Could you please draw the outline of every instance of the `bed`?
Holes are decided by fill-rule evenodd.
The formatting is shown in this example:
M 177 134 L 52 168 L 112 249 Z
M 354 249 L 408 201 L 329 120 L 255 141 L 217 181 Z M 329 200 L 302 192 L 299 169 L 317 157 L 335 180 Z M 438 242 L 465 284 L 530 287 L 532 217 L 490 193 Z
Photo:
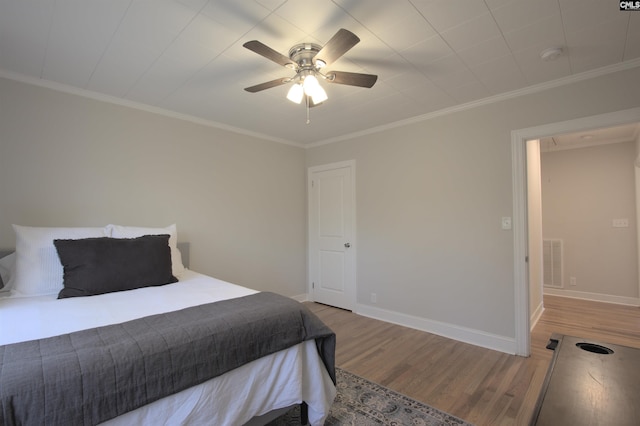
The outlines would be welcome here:
M 187 424 L 228 425 L 263 424 L 296 404 L 304 404 L 310 424 L 323 424 L 336 393 L 334 363 L 335 335 L 301 303 L 269 292 L 259 292 L 189 270 L 186 246 L 178 247 L 176 225 L 164 228 L 143 228 L 112 225 L 102 228 L 38 228 L 15 226 L 16 234 L 16 253 L 0 252 L 0 277 L 4 286 L 0 292 L 0 424 L 45 424 L 166 425 Z M 114 280 L 114 269 L 133 284 L 105 292 Z M 139 281 L 163 269 L 160 279 L 168 282 L 140 285 Z M 76 284 L 98 276 L 88 286 Z M 158 267 L 157 256 L 164 259 Z

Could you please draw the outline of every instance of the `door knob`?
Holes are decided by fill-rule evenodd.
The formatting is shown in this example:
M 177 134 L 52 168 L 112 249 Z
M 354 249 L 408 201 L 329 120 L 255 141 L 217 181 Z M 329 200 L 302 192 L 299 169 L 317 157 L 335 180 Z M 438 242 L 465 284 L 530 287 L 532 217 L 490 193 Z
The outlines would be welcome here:
M 345 242 L 344 247 L 348 248 L 352 246 L 351 245 L 350 243 L 346 243 Z

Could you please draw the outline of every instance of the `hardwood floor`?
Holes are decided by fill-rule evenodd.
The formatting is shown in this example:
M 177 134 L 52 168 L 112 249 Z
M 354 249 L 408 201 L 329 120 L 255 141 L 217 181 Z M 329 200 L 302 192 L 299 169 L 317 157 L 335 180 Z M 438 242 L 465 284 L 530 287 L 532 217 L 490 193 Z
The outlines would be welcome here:
M 553 351 L 544 349 L 551 334 L 557 333 L 592 339 L 603 342 L 640 348 L 640 308 L 550 296 L 544 296 L 545 311 L 532 332 L 532 355 L 527 358 L 514 356 L 448 339 L 435 335 L 364 317 L 339 309 L 315 303 L 306 303 L 337 335 L 336 363 L 339 367 L 454 415 L 478 426 L 489 425 L 527 425 L 532 415 Z

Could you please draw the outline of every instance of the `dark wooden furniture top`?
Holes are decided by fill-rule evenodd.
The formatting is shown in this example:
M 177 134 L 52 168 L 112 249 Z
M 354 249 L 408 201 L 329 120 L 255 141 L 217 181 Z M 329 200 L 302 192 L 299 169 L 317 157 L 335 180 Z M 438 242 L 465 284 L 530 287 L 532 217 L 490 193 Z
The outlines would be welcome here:
M 547 347 L 555 351 L 545 379 L 531 423 L 538 426 L 557 425 L 640 425 L 640 349 L 605 343 L 576 337 L 553 334 Z

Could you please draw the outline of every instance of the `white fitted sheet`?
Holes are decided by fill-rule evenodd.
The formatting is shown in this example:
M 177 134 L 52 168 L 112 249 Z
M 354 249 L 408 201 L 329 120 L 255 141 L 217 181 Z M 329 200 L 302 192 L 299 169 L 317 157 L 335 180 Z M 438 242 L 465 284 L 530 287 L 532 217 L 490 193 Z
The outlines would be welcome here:
M 105 423 L 111 425 L 242 425 L 253 417 L 264 414 L 274 409 L 285 407 L 304 401 L 309 405 L 309 420 L 312 425 L 322 425 L 335 396 L 336 390 L 318 354 L 314 341 L 308 341 L 245 365 L 199 385 L 167 397 L 111 420 Z M 150 315 L 252 294 L 256 291 L 185 269 L 180 282 L 159 287 L 151 287 L 96 296 L 60 299 L 55 296 L 16 297 L 9 294 L 0 298 L 0 344 L 7 344 L 47 337 L 110 324 L 119 323 Z

